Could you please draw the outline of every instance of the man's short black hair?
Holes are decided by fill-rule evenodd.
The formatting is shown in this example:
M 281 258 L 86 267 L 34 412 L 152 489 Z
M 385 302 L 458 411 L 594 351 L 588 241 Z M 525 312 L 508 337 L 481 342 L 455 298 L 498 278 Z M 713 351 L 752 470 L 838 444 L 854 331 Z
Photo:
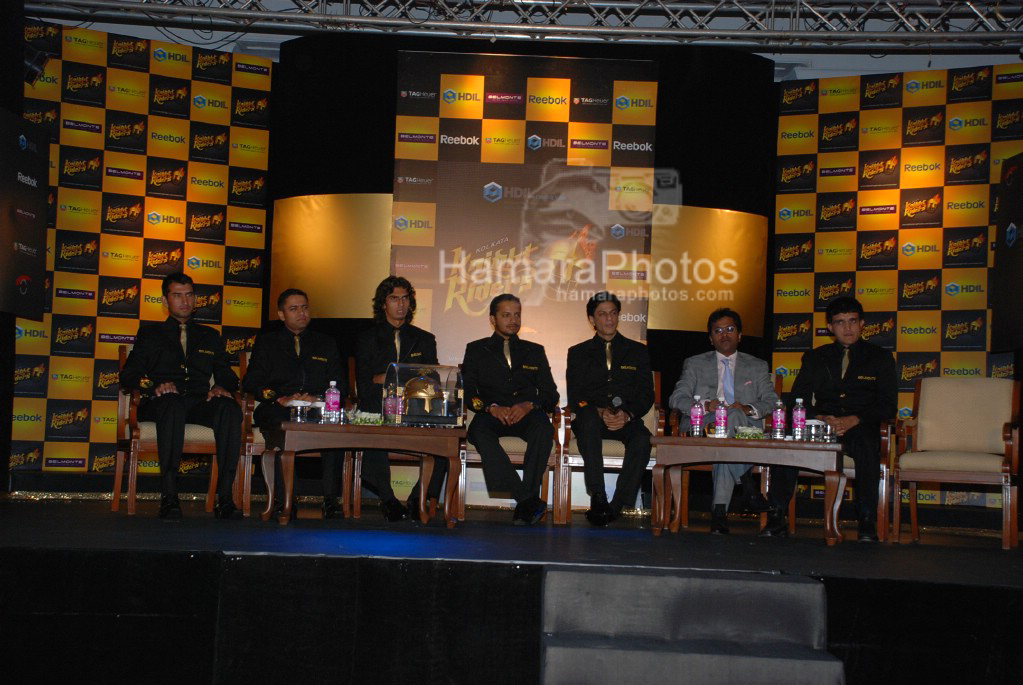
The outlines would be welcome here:
M 587 316 L 592 318 L 597 307 L 604 302 L 613 302 L 617 312 L 621 313 L 621 303 L 618 297 L 612 293 L 607 291 L 595 293 L 588 301 L 586 307 Z
M 415 313 L 416 307 L 415 289 L 407 279 L 399 276 L 391 275 L 380 282 L 376 290 L 373 300 L 373 306 L 374 320 L 379 323 L 386 321 L 385 306 L 387 297 L 397 288 L 403 288 L 408 292 L 409 304 L 405 319 L 406 323 L 412 321 Z
M 845 313 L 856 313 L 861 320 L 864 315 L 864 311 L 860 302 L 853 297 L 843 296 L 835 299 L 829 303 L 826 309 L 826 322 L 831 323 L 834 316 Z
M 489 310 L 491 316 L 496 316 L 498 304 L 508 301 L 516 302 L 521 304 L 521 300 L 516 296 L 510 293 L 503 293 L 491 299 Z
M 289 297 L 297 295 L 305 298 L 308 304 L 308 296 L 306 292 L 300 289 L 294 288 L 288 288 L 281 292 L 277 299 L 277 311 L 284 311 L 284 307 L 286 302 Z
M 192 285 L 194 289 L 194 282 L 192 278 L 180 271 L 177 271 L 167 275 L 163 280 L 162 285 L 162 293 L 164 297 L 168 296 L 170 290 L 171 284 Z
M 741 316 L 734 310 L 730 308 L 720 308 L 713 311 L 709 316 L 707 324 L 708 335 L 712 332 L 715 322 L 723 318 L 728 317 L 732 318 L 737 331 L 740 333 L 742 332 L 742 323 Z

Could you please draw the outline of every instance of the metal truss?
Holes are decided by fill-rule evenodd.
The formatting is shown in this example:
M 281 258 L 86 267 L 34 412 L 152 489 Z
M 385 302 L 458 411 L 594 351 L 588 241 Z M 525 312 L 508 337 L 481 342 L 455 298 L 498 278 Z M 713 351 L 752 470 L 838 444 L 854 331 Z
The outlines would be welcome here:
M 153 25 L 213 31 L 296 35 L 323 32 L 353 31 L 536 40 L 726 45 L 761 52 L 927 53 L 940 52 L 1015 53 L 1023 47 L 1023 2 L 947 2 L 932 0 L 846 2 L 790 0 L 747 2 L 730 1 L 676 2 L 669 0 L 58 0 L 30 0 L 25 3 L 27 16 L 75 21 Z

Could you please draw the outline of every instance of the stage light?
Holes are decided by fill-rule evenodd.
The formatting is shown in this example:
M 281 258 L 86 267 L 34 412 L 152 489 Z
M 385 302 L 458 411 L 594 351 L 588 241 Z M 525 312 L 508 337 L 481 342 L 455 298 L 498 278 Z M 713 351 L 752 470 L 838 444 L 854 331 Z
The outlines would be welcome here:
M 28 85 L 33 85 L 42 74 L 50 58 L 48 54 L 37 49 L 29 45 L 24 45 L 24 68 L 25 66 L 24 80 Z

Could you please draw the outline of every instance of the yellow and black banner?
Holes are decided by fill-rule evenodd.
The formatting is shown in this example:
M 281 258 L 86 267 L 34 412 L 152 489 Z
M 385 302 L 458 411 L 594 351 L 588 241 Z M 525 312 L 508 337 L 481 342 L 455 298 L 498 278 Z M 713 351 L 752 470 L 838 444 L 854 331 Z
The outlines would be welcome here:
M 169 273 L 182 270 L 196 281 L 196 320 L 220 329 L 233 353 L 248 347 L 261 323 L 271 62 L 266 59 L 32 21 L 25 25 L 25 43 L 51 56 L 40 79 L 25 87 L 24 118 L 47 128 L 50 140 L 49 211 L 47 225 L 47 303 L 43 322 L 17 319 L 11 470 L 102 472 L 113 468 L 118 381 L 117 346 L 132 343 L 140 321 L 161 321 L 168 315 L 161 302 L 161 279 Z M 181 467 L 186 471 L 197 466 L 193 459 Z
M 787 82 L 780 84 L 776 181 L 773 342 L 775 371 L 784 376 L 787 390 L 798 373 L 802 352 L 830 341 L 823 312 L 832 299 L 846 294 L 858 298 L 866 311 L 865 338 L 894 352 L 899 375 L 899 416 L 911 415 L 914 381 L 923 376 L 1013 377 L 1012 354 L 990 354 L 989 270 L 992 266 L 999 182 L 1003 161 L 1023 151 L 1023 65 L 1000 65 Z

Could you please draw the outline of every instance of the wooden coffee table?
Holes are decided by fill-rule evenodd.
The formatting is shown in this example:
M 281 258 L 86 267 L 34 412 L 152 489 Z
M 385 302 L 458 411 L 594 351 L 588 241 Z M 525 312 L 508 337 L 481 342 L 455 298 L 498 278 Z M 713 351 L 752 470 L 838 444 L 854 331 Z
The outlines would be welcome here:
M 348 425 L 284 422 L 279 429 L 265 434 L 267 447 L 262 456 L 262 466 L 269 496 L 266 510 L 261 515 L 262 520 L 268 520 L 272 513 L 274 489 L 275 452 L 280 452 L 284 484 L 283 509 L 277 521 L 285 526 L 290 520 L 293 501 L 294 475 L 294 460 L 297 453 L 332 450 L 377 450 L 407 453 L 423 457 L 420 462 L 419 519 L 424 523 L 428 522 L 429 514 L 426 505 L 427 489 L 434 467 L 434 459 L 446 459 L 449 467 L 445 498 L 444 517 L 448 527 L 454 527 L 457 517 L 458 482 L 464 457 L 466 428 L 440 428 L 364 425 Z M 351 471 L 346 458 L 343 479 L 343 508 L 347 516 L 350 510 Z
M 824 474 L 825 482 L 825 539 L 829 546 L 842 541 L 843 537 L 837 526 L 837 516 L 840 500 L 847 479 L 843 471 L 842 448 L 839 443 L 815 443 L 774 440 L 758 440 L 722 439 L 703 437 L 672 436 L 668 437 L 652 437 L 651 442 L 656 448 L 656 463 L 653 470 L 652 526 L 654 535 L 659 535 L 667 525 L 672 503 L 681 491 L 681 467 L 699 464 L 728 463 L 743 463 L 776 466 L 788 466 Z M 680 517 L 677 513 L 670 523 L 670 532 L 678 532 Z

